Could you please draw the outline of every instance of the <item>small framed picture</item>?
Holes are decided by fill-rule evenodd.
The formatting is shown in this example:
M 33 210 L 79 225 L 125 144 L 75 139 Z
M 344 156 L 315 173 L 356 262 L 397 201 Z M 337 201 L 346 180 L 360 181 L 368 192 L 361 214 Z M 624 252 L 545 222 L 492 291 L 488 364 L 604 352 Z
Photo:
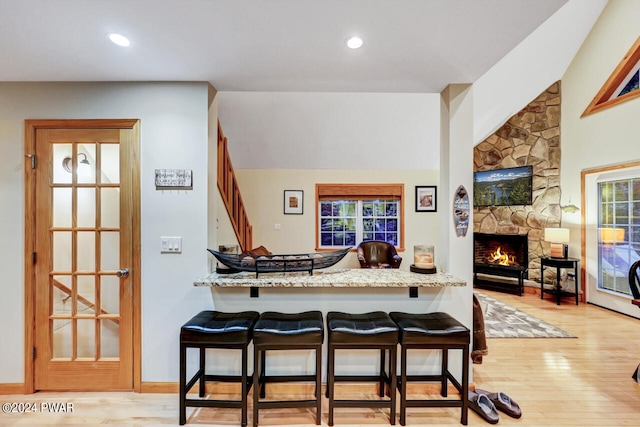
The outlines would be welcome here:
M 284 214 L 303 214 L 303 190 L 284 190 Z
M 416 194 L 415 199 L 415 212 L 437 212 L 437 186 L 416 186 L 415 189 Z

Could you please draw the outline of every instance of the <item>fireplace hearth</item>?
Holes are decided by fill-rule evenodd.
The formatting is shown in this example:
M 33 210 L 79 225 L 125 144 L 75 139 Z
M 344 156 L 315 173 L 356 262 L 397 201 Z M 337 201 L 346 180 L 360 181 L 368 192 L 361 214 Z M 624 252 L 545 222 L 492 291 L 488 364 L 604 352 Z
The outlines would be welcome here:
M 496 290 L 521 295 L 524 289 L 524 279 L 528 278 L 528 237 L 524 235 L 480 233 L 474 233 L 474 287 Z M 517 285 L 503 280 L 493 280 L 489 278 L 479 278 L 478 274 L 511 278 L 517 279 Z

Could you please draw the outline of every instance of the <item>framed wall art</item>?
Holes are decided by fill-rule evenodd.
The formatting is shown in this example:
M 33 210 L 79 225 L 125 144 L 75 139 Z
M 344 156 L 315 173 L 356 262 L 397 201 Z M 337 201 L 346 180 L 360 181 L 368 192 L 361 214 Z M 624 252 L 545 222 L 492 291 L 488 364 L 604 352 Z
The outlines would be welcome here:
M 303 190 L 284 190 L 284 214 L 303 214 Z
M 416 186 L 415 189 L 416 194 L 415 201 L 415 212 L 437 212 L 437 186 Z

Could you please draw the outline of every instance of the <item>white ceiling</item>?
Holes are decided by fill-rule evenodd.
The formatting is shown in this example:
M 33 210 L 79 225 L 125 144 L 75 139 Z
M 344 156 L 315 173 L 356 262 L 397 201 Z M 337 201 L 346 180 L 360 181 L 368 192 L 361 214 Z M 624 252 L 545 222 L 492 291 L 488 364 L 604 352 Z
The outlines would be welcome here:
M 0 0 L 0 81 L 207 81 L 221 91 L 414 92 L 421 93 L 439 92 L 450 83 L 473 83 L 562 6 L 568 0 Z M 105 38 L 108 32 L 118 32 L 130 38 L 131 46 L 123 49 L 112 44 Z M 356 52 L 345 47 L 344 42 L 350 35 L 361 35 L 365 45 Z

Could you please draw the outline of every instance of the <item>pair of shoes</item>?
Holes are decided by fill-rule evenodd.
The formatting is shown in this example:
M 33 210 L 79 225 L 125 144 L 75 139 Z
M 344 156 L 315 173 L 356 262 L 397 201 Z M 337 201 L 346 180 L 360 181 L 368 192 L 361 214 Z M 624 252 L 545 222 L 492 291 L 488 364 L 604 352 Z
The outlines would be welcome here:
M 499 392 L 493 393 L 485 390 L 479 389 L 475 389 L 475 393 L 486 396 L 494 405 L 497 409 L 514 418 L 519 418 L 522 416 L 522 412 L 517 402 L 516 402 L 503 392 Z
M 484 420 L 492 424 L 498 423 L 499 419 L 499 415 L 494 405 L 490 399 L 485 395 L 470 391 L 468 395 L 469 408 L 480 415 Z

